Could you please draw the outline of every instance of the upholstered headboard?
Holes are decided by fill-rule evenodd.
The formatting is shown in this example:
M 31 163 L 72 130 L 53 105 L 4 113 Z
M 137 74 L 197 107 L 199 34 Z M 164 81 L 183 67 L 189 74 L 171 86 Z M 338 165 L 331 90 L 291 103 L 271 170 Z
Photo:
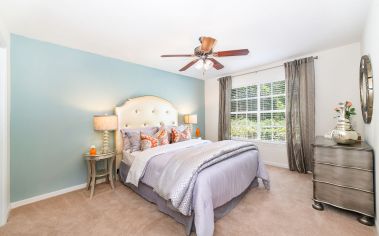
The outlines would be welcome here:
M 116 168 L 118 168 L 122 158 L 123 141 L 122 136 L 120 130 L 124 128 L 139 128 L 166 125 L 178 125 L 178 113 L 174 106 L 168 101 L 164 99 L 154 96 L 141 96 L 143 97 L 138 97 L 127 100 L 124 104 L 120 106 L 115 108 L 115 114 L 118 118 L 118 128 L 115 132 L 115 142 L 117 155 L 116 160 Z

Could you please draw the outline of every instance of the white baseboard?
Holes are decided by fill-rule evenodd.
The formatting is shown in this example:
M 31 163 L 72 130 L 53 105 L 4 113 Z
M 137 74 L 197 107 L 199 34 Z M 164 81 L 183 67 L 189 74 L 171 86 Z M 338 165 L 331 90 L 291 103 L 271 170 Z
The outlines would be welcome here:
M 264 161 L 265 164 L 268 165 L 276 167 L 284 168 L 289 169 L 289 168 L 288 164 L 279 163 L 275 162 Z
M 63 189 L 48 193 L 36 196 L 26 199 L 15 202 L 11 202 L 10 207 L 12 209 L 25 205 L 39 201 L 49 198 L 57 196 L 74 191 L 85 188 L 87 184 L 83 183 L 78 185 Z M 269 162 L 265 161 L 264 163 L 267 165 L 288 169 L 288 165 L 280 163 L 273 162 Z M 96 184 L 101 183 L 106 181 L 103 179 L 96 182 Z
M 87 184 L 88 183 L 85 183 L 63 189 L 48 193 L 36 196 L 26 199 L 15 202 L 11 202 L 10 206 L 11 208 L 12 209 L 28 204 L 39 201 L 49 198 L 64 194 L 70 192 L 85 188 Z
M 12 209 L 25 205 L 39 201 L 49 198 L 61 195 L 67 193 L 82 189 L 86 187 L 87 185 L 87 183 L 82 183 L 84 184 L 81 184 L 63 189 L 48 193 L 36 196 L 26 199 L 15 202 L 11 202 L 10 207 L 10 209 Z M 96 180 L 96 184 L 104 183 L 105 181 L 105 179 L 99 179 L 101 180 Z

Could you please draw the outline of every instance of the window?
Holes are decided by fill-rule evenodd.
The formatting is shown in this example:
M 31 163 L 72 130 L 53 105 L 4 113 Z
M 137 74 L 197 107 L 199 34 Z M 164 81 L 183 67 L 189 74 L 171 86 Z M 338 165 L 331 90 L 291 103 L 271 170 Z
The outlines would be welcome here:
M 279 81 L 252 85 L 245 87 L 241 87 L 232 89 L 231 106 L 231 134 L 232 138 L 272 141 L 285 141 L 286 132 L 285 127 L 285 80 Z

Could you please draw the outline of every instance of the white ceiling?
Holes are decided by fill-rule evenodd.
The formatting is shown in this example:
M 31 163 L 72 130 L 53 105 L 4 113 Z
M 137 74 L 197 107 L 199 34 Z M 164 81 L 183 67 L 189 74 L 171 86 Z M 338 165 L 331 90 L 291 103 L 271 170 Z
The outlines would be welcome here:
M 206 72 L 205 77 L 215 77 L 233 73 L 256 66 L 324 49 L 359 41 L 365 19 L 371 0 L 232 0 L 227 1 L 203 0 L 182 1 L 178 0 L 137 0 L 131 1 L 111 0 L 0 0 L 0 16 L 8 28 L 13 33 L 119 59 L 197 78 L 203 78 L 202 72 L 192 67 L 184 73 L 177 71 L 192 59 L 188 58 L 161 58 L 160 54 L 185 53 L 192 53 L 194 48 L 199 45 L 198 36 L 214 36 L 218 41 L 214 51 L 247 48 L 251 51 L 249 56 L 221 58 L 219 60 L 226 67 L 219 71 L 212 69 Z

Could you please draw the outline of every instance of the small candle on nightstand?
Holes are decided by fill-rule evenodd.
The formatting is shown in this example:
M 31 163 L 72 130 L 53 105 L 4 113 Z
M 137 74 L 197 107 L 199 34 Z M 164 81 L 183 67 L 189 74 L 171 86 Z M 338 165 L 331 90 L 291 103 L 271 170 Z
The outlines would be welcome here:
M 90 155 L 96 155 L 97 152 L 96 149 L 95 145 L 91 145 L 89 152 Z
M 200 129 L 198 128 L 196 128 L 196 137 L 199 138 L 201 136 L 200 131 Z

